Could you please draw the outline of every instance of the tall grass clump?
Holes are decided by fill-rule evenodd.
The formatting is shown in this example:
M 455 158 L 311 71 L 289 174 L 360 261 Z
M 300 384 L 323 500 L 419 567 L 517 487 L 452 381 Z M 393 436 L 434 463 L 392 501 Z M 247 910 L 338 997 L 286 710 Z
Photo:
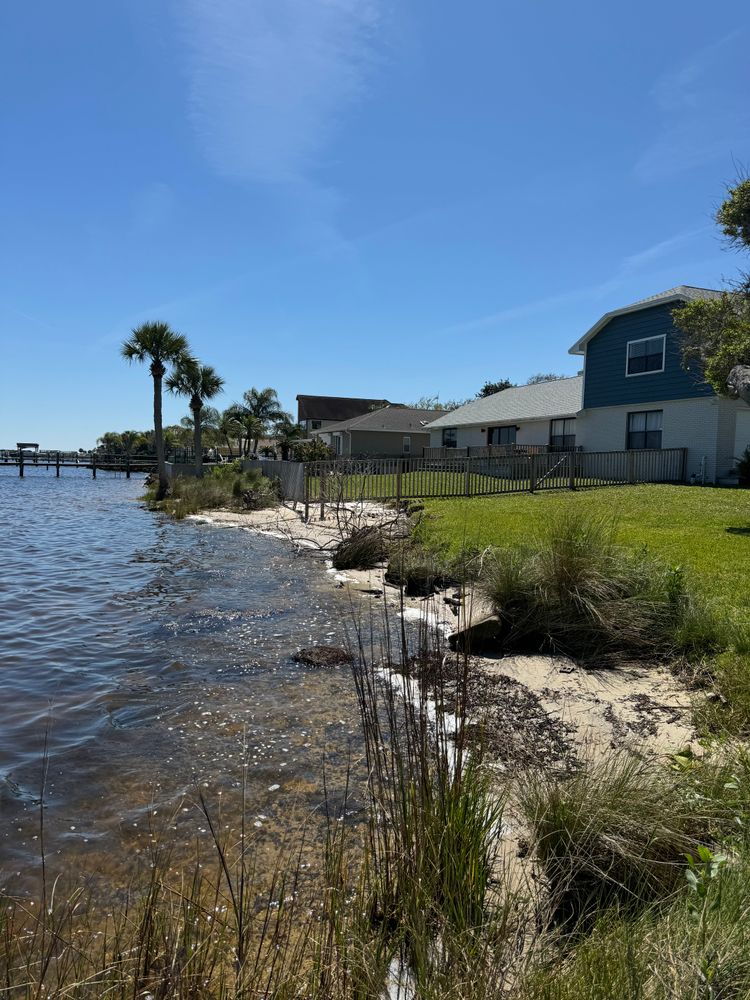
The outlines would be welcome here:
M 446 657 L 439 648 L 427 648 L 422 641 L 416 657 L 409 657 L 404 642 L 401 658 L 388 653 L 384 664 L 376 668 L 363 657 L 354 670 L 363 728 L 373 814 L 368 827 L 367 877 L 367 912 L 374 927 L 384 934 L 402 967 L 408 969 L 417 996 L 478 996 L 492 982 L 499 995 L 515 960 L 520 921 L 509 894 L 490 890 L 497 870 L 503 803 L 479 757 L 466 753 L 466 700 L 469 664 L 467 658 Z M 423 684 L 414 667 L 415 660 L 445 665 L 445 672 L 432 670 L 429 684 Z M 463 969 L 460 989 L 454 976 Z M 443 698 L 449 692 L 450 707 Z
M 550 651 L 582 657 L 621 653 L 637 656 L 664 656 L 681 652 L 701 653 L 711 651 L 722 642 L 710 612 L 689 593 L 682 569 L 669 567 L 653 559 L 645 549 L 628 551 L 615 543 L 615 522 L 576 511 L 568 511 L 556 518 L 526 546 L 496 550 L 485 560 L 479 586 L 504 625 L 504 645 L 511 649 Z
M 163 501 L 157 501 L 155 490 L 150 490 L 146 495 L 146 499 L 153 508 L 164 511 L 177 519 L 205 510 L 220 509 L 252 510 L 278 506 L 279 493 L 275 482 L 265 476 L 258 470 L 243 471 L 241 463 L 236 461 L 208 469 L 202 478 L 188 477 L 177 477 L 171 481 L 169 494 Z
M 710 689 L 703 696 L 696 699 L 693 717 L 696 727 L 704 735 L 747 739 L 750 735 L 750 655 L 733 648 L 722 653 L 703 666 L 703 680 Z
M 348 532 L 341 540 L 334 551 L 332 561 L 335 568 L 339 570 L 354 569 L 365 570 L 373 568 L 387 557 L 388 543 L 383 531 L 379 526 L 367 525 L 362 527 L 357 527 Z
M 705 818 L 690 807 L 687 782 L 655 761 L 643 760 L 621 752 L 602 762 L 586 766 L 566 781 L 539 772 L 528 775 L 518 793 L 519 806 L 531 835 L 530 849 L 544 876 L 554 917 L 575 924 L 592 919 L 604 907 L 615 905 L 627 909 L 636 909 L 651 901 L 670 896 L 684 880 L 686 854 L 696 853 L 708 828 Z
M 520 1000 L 700 1000 L 745 1000 L 750 994 L 750 901 L 747 891 L 750 869 L 746 855 L 729 862 L 711 852 L 703 852 L 702 858 L 694 859 L 681 893 L 669 904 L 649 907 L 633 918 L 609 914 L 600 919 L 590 935 L 576 942 L 576 948 L 564 959 L 545 962 L 526 978 L 517 994 Z

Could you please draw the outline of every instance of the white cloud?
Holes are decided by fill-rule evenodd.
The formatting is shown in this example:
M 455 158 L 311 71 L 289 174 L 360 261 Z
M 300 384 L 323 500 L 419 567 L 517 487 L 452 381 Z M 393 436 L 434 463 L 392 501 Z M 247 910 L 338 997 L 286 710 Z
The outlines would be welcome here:
M 745 97 L 747 81 L 744 32 L 736 30 L 694 52 L 684 61 L 664 72 L 655 83 L 650 94 L 658 110 L 660 119 L 657 138 L 642 153 L 635 163 L 635 175 L 643 182 L 657 181 L 723 157 L 728 163 L 738 144 L 745 141 L 750 118 Z
M 655 262 L 667 259 L 676 251 L 684 248 L 694 239 L 712 228 L 707 226 L 677 234 L 623 258 L 612 276 L 596 284 L 583 286 L 550 296 L 511 306 L 490 314 L 463 321 L 436 332 L 436 336 L 452 335 L 490 329 L 497 329 L 512 322 L 551 312 L 559 307 L 582 302 L 594 303 L 615 294 L 632 279 L 633 275 L 647 268 L 654 278 L 652 266 Z
M 214 171 L 226 177 L 305 185 L 342 114 L 361 97 L 375 51 L 375 39 L 384 0 L 179 0 L 177 12 L 188 51 L 189 113 L 199 142 Z

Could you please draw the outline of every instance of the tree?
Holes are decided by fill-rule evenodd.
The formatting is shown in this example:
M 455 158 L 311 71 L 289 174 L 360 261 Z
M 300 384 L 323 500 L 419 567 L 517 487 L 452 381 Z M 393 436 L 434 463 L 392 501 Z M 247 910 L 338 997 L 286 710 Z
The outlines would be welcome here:
M 697 367 L 717 394 L 742 399 L 750 405 L 750 275 L 741 273 L 738 281 L 716 298 L 695 300 L 673 310 L 673 318 L 682 335 L 682 363 L 687 370 Z M 728 196 L 716 212 L 715 218 L 730 246 L 750 253 L 750 178 L 744 178 L 728 189 Z
M 230 461 L 233 457 L 231 440 L 237 440 L 239 431 L 237 417 L 234 407 L 230 406 L 220 414 L 216 427 L 217 432 L 225 442 L 228 450 Z
M 176 366 L 184 362 L 190 353 L 187 339 L 182 335 L 173 331 L 166 322 L 147 322 L 132 330 L 130 338 L 124 341 L 121 348 L 121 355 L 129 362 L 148 363 L 153 382 L 154 439 L 157 460 L 158 478 L 157 499 L 163 499 L 168 492 L 169 484 L 166 472 L 162 416 L 162 384 L 168 365 Z
M 484 398 L 495 394 L 509 388 L 515 387 L 516 384 L 507 379 L 503 379 L 499 381 L 485 381 L 482 387 L 476 395 L 476 398 Z
M 292 446 L 303 437 L 303 433 L 302 428 L 290 418 L 281 420 L 276 425 L 274 437 L 280 448 L 282 460 L 288 460 Z
M 538 373 L 529 377 L 526 383 L 528 385 L 533 385 L 563 379 L 568 377 L 562 374 L 550 373 Z
M 200 478 L 203 474 L 202 435 L 203 426 L 202 415 L 206 401 L 212 399 L 223 391 L 224 381 L 212 366 L 204 365 L 192 358 L 184 358 L 176 366 L 165 382 L 170 392 L 188 397 L 192 416 L 193 432 L 194 456 L 196 476 Z
M 270 425 L 285 420 L 291 421 L 291 415 L 282 409 L 276 390 L 269 387 L 260 390 L 254 387 L 244 393 L 242 403 L 234 403 L 225 413 L 228 420 L 237 427 L 240 440 L 240 453 L 243 453 L 241 438 L 244 436 L 244 454 L 257 450 L 259 440 L 270 432 Z
M 247 410 L 266 424 L 273 423 L 288 416 L 281 406 L 276 390 L 269 387 L 259 390 L 254 387 L 243 394 L 244 404 Z

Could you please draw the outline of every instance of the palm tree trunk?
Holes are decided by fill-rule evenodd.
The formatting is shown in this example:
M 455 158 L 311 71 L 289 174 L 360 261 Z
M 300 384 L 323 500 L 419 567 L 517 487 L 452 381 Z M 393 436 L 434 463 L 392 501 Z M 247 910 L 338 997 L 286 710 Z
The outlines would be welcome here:
M 156 499 L 162 501 L 169 491 L 169 481 L 166 470 L 164 442 L 162 420 L 162 374 L 153 374 L 154 388 L 154 441 L 157 460 L 158 478 L 159 482 Z
M 191 406 L 194 424 L 194 449 L 195 473 L 197 478 L 203 478 L 202 441 L 202 425 L 200 413 L 201 406 Z

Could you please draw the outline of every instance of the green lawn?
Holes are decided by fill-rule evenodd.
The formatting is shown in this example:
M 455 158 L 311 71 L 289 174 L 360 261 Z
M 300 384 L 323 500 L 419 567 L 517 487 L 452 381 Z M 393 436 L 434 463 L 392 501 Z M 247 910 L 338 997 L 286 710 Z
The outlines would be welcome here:
M 454 552 L 464 544 L 483 546 L 516 544 L 532 537 L 554 514 L 573 508 L 614 516 L 617 522 L 619 540 L 628 545 L 643 545 L 673 565 L 683 566 L 696 586 L 726 606 L 736 608 L 742 620 L 750 617 L 750 491 L 663 485 L 641 485 L 569 492 L 565 491 L 468 499 L 428 500 L 424 503 L 427 519 L 420 532 L 424 540 L 446 542 Z
M 343 500 L 376 500 L 396 498 L 398 491 L 397 474 L 347 475 L 324 480 L 326 498 L 332 500 L 340 496 Z M 426 471 L 404 473 L 401 478 L 400 494 L 403 499 L 439 495 L 464 495 L 467 487 L 465 472 L 424 470 Z M 473 493 L 493 493 L 497 491 L 499 482 L 497 478 L 470 472 L 468 488 Z M 309 498 L 312 502 L 320 498 L 320 478 L 311 476 L 307 480 Z

